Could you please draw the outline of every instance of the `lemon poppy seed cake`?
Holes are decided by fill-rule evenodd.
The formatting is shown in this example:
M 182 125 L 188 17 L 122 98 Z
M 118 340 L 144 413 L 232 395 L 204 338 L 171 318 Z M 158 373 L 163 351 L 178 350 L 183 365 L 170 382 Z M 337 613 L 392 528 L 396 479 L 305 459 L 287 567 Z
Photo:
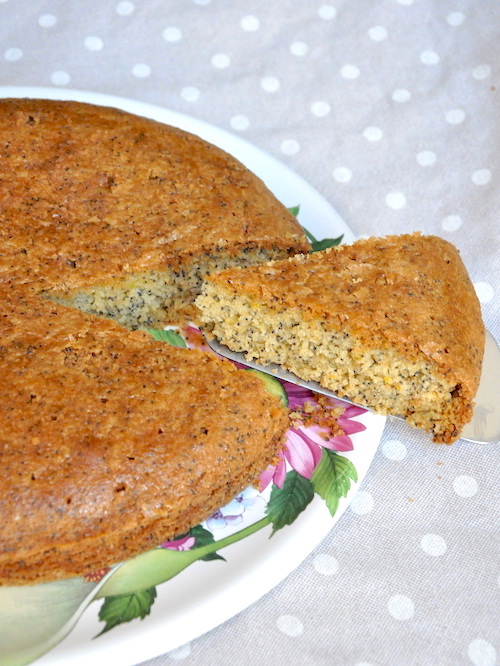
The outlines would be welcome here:
M 441 238 L 416 234 L 371 238 L 255 268 L 229 269 L 207 277 L 197 304 L 202 313 L 202 318 L 215 338 L 233 350 L 242 352 L 261 363 L 278 363 L 305 380 L 313 380 L 351 400 L 383 413 L 403 416 L 411 425 L 430 431 L 435 441 L 449 443 L 459 437 L 462 427 L 472 418 L 473 402 L 479 382 L 484 348 L 484 330 L 479 303 L 466 269 L 455 247 Z
M 171 321 L 191 310 L 203 273 L 221 267 L 282 257 L 309 248 L 300 226 L 258 178 L 226 153 L 185 132 L 113 109 L 77 103 L 36 100 L 4 100 L 0 102 L 0 149 L 2 164 L 0 200 L 0 584 L 32 583 L 82 575 L 131 557 L 185 532 L 250 485 L 276 456 L 288 424 L 287 411 L 258 378 L 205 352 L 170 347 L 138 329 Z

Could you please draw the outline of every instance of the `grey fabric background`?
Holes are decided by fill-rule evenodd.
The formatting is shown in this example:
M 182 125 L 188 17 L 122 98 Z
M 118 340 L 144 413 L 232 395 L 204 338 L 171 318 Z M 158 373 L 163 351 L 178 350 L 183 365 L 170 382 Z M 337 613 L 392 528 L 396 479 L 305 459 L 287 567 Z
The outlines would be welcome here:
M 500 90 L 500 2 L 493 0 L 334 0 L 330 3 L 308 0 L 171 0 L 85 0 L 0 0 L 0 84 L 63 87 L 109 93 L 153 103 L 197 117 L 242 136 L 293 168 L 333 204 L 356 235 L 381 235 L 416 230 L 440 235 L 458 246 L 480 297 L 486 326 L 499 340 L 500 268 Z M 493 666 L 500 658 L 498 489 L 499 475 L 498 444 L 482 445 L 460 441 L 451 447 L 437 446 L 399 422 L 388 421 L 379 450 L 356 499 L 321 545 L 287 579 L 250 608 L 192 643 L 147 662 L 148 666 L 161 666 L 178 661 L 188 666 L 243 664 L 374 666 L 391 665 Z

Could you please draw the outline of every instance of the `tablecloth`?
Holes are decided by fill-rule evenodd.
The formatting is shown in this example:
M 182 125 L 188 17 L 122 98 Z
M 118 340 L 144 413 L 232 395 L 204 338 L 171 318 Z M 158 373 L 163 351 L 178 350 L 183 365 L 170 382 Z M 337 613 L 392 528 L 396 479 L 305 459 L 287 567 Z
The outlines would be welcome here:
M 152 103 L 204 120 L 244 138 L 295 170 L 335 207 L 356 235 L 382 235 L 416 230 L 441 236 L 458 246 L 476 289 L 487 328 L 500 339 L 500 173 L 499 52 L 500 2 L 495 0 L 336 0 L 330 3 L 310 0 L 84 0 L 1 0 L 0 5 L 0 84 L 93 90 Z M 500 651 L 499 472 L 498 444 L 472 444 L 461 440 L 449 447 L 432 444 L 427 436 L 389 418 L 372 466 L 351 504 L 327 537 L 291 575 L 257 602 L 214 630 L 148 662 L 146 666 L 162 666 L 176 662 L 192 666 L 243 664 L 375 666 L 392 665 L 493 666 Z

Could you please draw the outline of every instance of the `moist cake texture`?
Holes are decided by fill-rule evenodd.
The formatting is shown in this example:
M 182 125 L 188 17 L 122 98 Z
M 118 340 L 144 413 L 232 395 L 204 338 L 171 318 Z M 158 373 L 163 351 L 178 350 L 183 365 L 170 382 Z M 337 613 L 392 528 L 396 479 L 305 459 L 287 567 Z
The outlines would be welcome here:
M 188 133 L 119 111 L 80 103 L 36 100 L 1 100 L 0 111 L 0 377 L 0 585 L 40 582 L 85 574 L 119 562 L 184 533 L 258 479 L 259 473 L 276 457 L 289 421 L 279 398 L 268 393 L 260 379 L 202 351 L 173 348 L 135 329 L 154 326 L 194 313 L 193 302 L 204 272 L 235 264 L 245 265 L 309 249 L 300 225 L 255 176 L 226 153 Z
M 248 269 L 229 269 L 207 277 L 197 303 L 207 327 L 221 343 L 262 363 L 276 362 L 306 380 L 313 380 L 349 399 L 383 413 L 403 416 L 411 425 L 431 432 L 435 441 L 449 443 L 459 437 L 462 428 L 472 417 L 473 401 L 478 386 L 484 349 L 484 330 L 479 303 L 468 274 L 456 248 L 439 237 L 407 234 L 360 240 L 355 243 Z

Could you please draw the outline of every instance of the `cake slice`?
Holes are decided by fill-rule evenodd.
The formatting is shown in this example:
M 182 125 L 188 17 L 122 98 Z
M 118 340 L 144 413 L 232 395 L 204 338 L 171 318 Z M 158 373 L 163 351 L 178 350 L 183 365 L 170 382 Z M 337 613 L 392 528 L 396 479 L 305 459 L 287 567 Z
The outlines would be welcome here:
M 484 330 L 479 303 L 466 269 L 456 248 L 441 238 L 414 234 L 362 239 L 352 244 L 274 262 L 258 267 L 225 270 L 207 277 L 196 302 L 206 326 L 221 343 L 262 363 L 277 363 L 307 381 L 313 380 L 347 398 L 381 413 L 403 416 L 412 426 L 430 431 L 435 442 L 451 443 L 459 437 L 462 427 L 472 418 L 473 402 L 479 382 L 484 348 Z

